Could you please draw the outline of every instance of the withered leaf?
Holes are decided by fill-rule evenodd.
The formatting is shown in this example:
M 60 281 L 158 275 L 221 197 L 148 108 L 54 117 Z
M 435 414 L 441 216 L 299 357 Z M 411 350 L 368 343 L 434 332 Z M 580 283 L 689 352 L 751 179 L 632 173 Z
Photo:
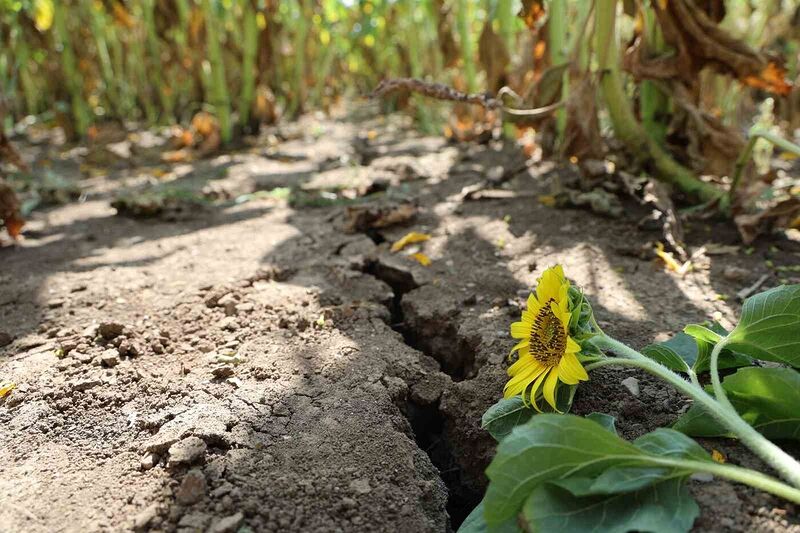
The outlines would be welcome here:
M 694 2 L 690 0 L 670 0 L 653 4 L 666 42 L 676 50 L 675 55 L 652 59 L 644 58 L 639 49 L 637 58 L 631 58 L 631 49 L 626 55 L 625 66 L 635 77 L 657 79 L 678 78 L 688 87 L 696 87 L 699 78 L 698 73 L 706 66 L 720 72 L 734 76 L 746 84 L 779 94 L 788 94 L 792 87 L 785 78 L 786 72 L 784 68 L 764 54 L 755 50 L 744 42 L 733 37 L 715 23 L 723 12 L 716 2 L 710 0 L 703 2 Z
M 534 30 L 538 28 L 540 20 L 544 17 L 546 11 L 542 0 L 522 0 L 522 6 L 517 16 L 521 18 L 529 29 Z
M 381 205 L 371 205 L 349 206 L 345 207 L 345 219 L 344 230 L 348 233 L 354 233 L 371 229 L 376 229 L 383 228 L 407 222 L 413 219 L 416 215 L 417 209 L 413 204 L 407 203 Z
M 479 60 L 486 73 L 486 80 L 487 88 L 494 92 L 500 89 L 505 83 L 505 77 L 506 69 L 511 60 L 504 41 L 493 29 L 491 20 L 487 19 L 480 36 L 478 44 Z

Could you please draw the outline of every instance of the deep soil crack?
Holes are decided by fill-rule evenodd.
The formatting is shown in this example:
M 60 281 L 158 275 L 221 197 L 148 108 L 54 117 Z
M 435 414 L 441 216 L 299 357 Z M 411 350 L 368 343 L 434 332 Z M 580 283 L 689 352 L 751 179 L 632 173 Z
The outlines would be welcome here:
M 440 410 L 440 402 L 424 405 L 414 401 L 410 396 L 401 409 L 412 429 L 417 446 L 426 453 L 439 472 L 440 477 L 447 487 L 448 497 L 446 509 L 450 520 L 450 528 L 457 530 L 475 506 L 480 502 L 482 495 L 465 483 L 462 468 L 447 437 L 446 425 L 448 421 L 445 414 Z M 403 295 L 418 287 L 410 273 L 396 269 L 375 260 L 365 264 L 364 272 L 386 283 L 392 288 L 393 298 L 388 304 L 391 315 L 391 327 L 402 335 L 405 343 L 416 351 L 438 360 L 430 354 L 420 349 L 416 334 L 408 328 L 404 318 L 402 303 Z

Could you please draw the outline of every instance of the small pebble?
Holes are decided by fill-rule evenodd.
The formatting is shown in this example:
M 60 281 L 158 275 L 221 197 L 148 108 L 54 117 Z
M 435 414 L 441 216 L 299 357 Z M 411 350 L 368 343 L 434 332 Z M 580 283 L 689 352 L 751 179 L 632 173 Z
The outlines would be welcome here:
M 235 514 L 221 519 L 217 521 L 209 528 L 208 533 L 231 533 L 238 530 L 244 519 L 243 513 L 239 512 Z
M 177 491 L 176 496 L 179 503 L 185 505 L 191 505 L 203 499 L 206 493 L 207 485 L 204 475 L 199 469 L 190 469 L 187 473 Z
M 621 384 L 627 388 L 632 395 L 638 397 L 640 393 L 639 380 L 634 377 L 629 377 L 623 380 L 622 380 Z

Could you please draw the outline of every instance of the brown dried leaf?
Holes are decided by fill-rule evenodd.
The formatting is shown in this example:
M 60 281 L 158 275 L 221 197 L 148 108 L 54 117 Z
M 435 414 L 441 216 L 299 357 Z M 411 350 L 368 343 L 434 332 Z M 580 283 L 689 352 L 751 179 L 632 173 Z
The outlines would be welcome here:
M 345 221 L 344 230 L 348 233 L 354 233 L 371 229 L 383 228 L 408 222 L 416 216 L 417 210 L 415 206 L 409 203 L 403 203 L 401 204 L 393 204 L 381 206 L 371 205 L 349 206 L 345 207 Z
M 15 166 L 20 170 L 27 171 L 28 167 L 27 166 L 4 133 L 0 129 L 0 162 L 8 162 Z
M 596 104 L 596 88 L 592 78 L 586 78 L 572 89 L 566 107 L 567 120 L 564 135 L 564 139 L 562 147 L 563 154 L 568 157 L 574 156 L 580 159 L 589 158 L 601 159 L 603 155 L 603 140 L 600 132 Z
M 780 94 L 787 94 L 792 85 L 786 81 L 784 69 L 764 54 L 753 49 L 744 42 L 734 38 L 715 23 L 723 9 L 711 0 L 698 3 L 687 0 L 671 0 L 667 2 L 658 2 L 654 6 L 666 42 L 675 48 L 676 52 L 673 56 L 650 59 L 643 57 L 641 42 L 635 43 L 636 50 L 627 50 L 625 68 L 638 78 L 664 79 L 678 78 L 688 87 L 696 87 L 699 79 L 698 74 L 703 68 L 708 66 L 719 72 L 731 75 L 749 85 Z
M 444 61 L 444 67 L 454 67 L 458 62 L 460 58 L 459 49 L 454 37 L 449 15 L 451 10 L 445 4 L 444 0 L 435 0 L 435 7 L 437 15 L 437 31 L 439 47 Z
M 522 0 L 522 6 L 517 16 L 523 20 L 528 28 L 532 30 L 538 29 L 539 23 L 546 13 L 543 1 L 541 0 Z
M 800 216 L 800 198 L 793 197 L 782 201 L 759 213 L 738 215 L 734 219 L 742 239 L 745 244 L 750 244 L 761 234 L 767 233 L 776 228 L 790 228 Z
M 18 237 L 24 224 L 24 220 L 20 213 L 20 203 L 15 192 L 7 182 L 0 178 L 0 224 L 4 225 L 6 230 L 11 237 L 15 239 Z
M 479 60 L 486 73 L 486 81 L 487 87 L 490 91 L 495 92 L 499 90 L 502 86 L 506 84 L 506 69 L 511 60 L 504 41 L 493 29 L 491 20 L 487 19 L 480 36 L 478 44 Z
M 560 100 L 562 92 L 564 74 L 570 66 L 569 62 L 564 64 L 552 66 L 546 69 L 541 75 L 536 83 L 528 93 L 532 96 L 532 100 L 526 97 L 526 101 L 533 101 L 533 107 L 544 107 L 552 104 Z
M 664 87 L 679 107 L 673 115 L 673 119 L 670 125 L 670 129 L 679 132 L 688 139 L 679 138 L 674 149 L 680 149 L 685 147 L 686 154 L 692 162 L 691 166 L 702 173 L 720 176 L 727 175 L 731 172 L 733 163 L 741 152 L 745 145 L 745 139 L 736 129 L 725 125 L 721 120 L 700 109 L 691 102 L 687 89 L 679 83 L 673 83 Z

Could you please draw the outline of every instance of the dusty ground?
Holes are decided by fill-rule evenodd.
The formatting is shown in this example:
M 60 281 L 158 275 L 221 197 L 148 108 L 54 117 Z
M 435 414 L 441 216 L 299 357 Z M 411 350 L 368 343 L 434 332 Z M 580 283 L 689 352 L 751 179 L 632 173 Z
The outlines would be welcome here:
M 636 224 L 647 211 L 630 200 L 621 219 L 600 218 L 585 211 L 552 209 L 535 200 L 563 170 L 544 163 L 516 173 L 505 193 L 463 202 L 459 191 L 487 176 L 519 171 L 519 154 L 512 147 L 445 144 L 441 139 L 419 137 L 378 120 L 329 122 L 310 119 L 227 155 L 172 167 L 158 163 L 162 139 L 136 135 L 132 155 L 112 156 L 100 145 L 77 151 L 46 143 L 22 146 L 25 156 L 82 185 L 82 200 L 35 213 L 21 246 L 0 248 L 0 339 L 10 343 L 0 350 L 0 377 L 19 384 L 0 404 L 0 527 L 1 531 L 446 531 L 457 526 L 480 497 L 494 443 L 480 428 L 481 413 L 501 396 L 510 339 L 507 332 L 529 288 L 544 268 L 558 262 L 589 295 L 604 329 L 636 347 L 716 314 L 725 324 L 736 320 L 736 291 L 768 273 L 765 289 L 780 282 L 774 267 L 798 263 L 800 244 L 787 238 L 763 241 L 751 251 L 701 256 L 699 269 L 682 278 L 630 252 L 661 236 Z M 577 393 L 575 412 L 605 411 L 616 416 L 621 433 L 630 439 L 675 419 L 687 403 L 673 391 L 635 371 L 597 372 Z M 797 509 L 777 499 L 724 481 L 694 480 L 691 487 L 702 508 L 697 531 L 800 531 Z M 409 200 L 419 208 L 415 219 L 402 225 L 346 233 L 347 209 L 343 205 L 291 207 L 277 195 L 238 203 L 224 200 L 255 191 L 302 185 L 308 192 L 383 191 L 366 197 L 367 206 Z M 122 217 L 109 204 L 117 189 L 168 180 L 221 199 L 212 205 L 176 209 L 148 221 Z M 411 229 L 432 234 L 420 248 L 433 262 L 426 268 L 405 255 L 389 253 L 389 245 Z M 694 222 L 689 233 L 690 245 L 736 244 L 735 234 L 723 224 Z M 731 464 L 761 465 L 730 440 L 704 443 L 726 453 Z M 636 397 L 620 382 L 631 375 L 639 378 L 640 394 Z

